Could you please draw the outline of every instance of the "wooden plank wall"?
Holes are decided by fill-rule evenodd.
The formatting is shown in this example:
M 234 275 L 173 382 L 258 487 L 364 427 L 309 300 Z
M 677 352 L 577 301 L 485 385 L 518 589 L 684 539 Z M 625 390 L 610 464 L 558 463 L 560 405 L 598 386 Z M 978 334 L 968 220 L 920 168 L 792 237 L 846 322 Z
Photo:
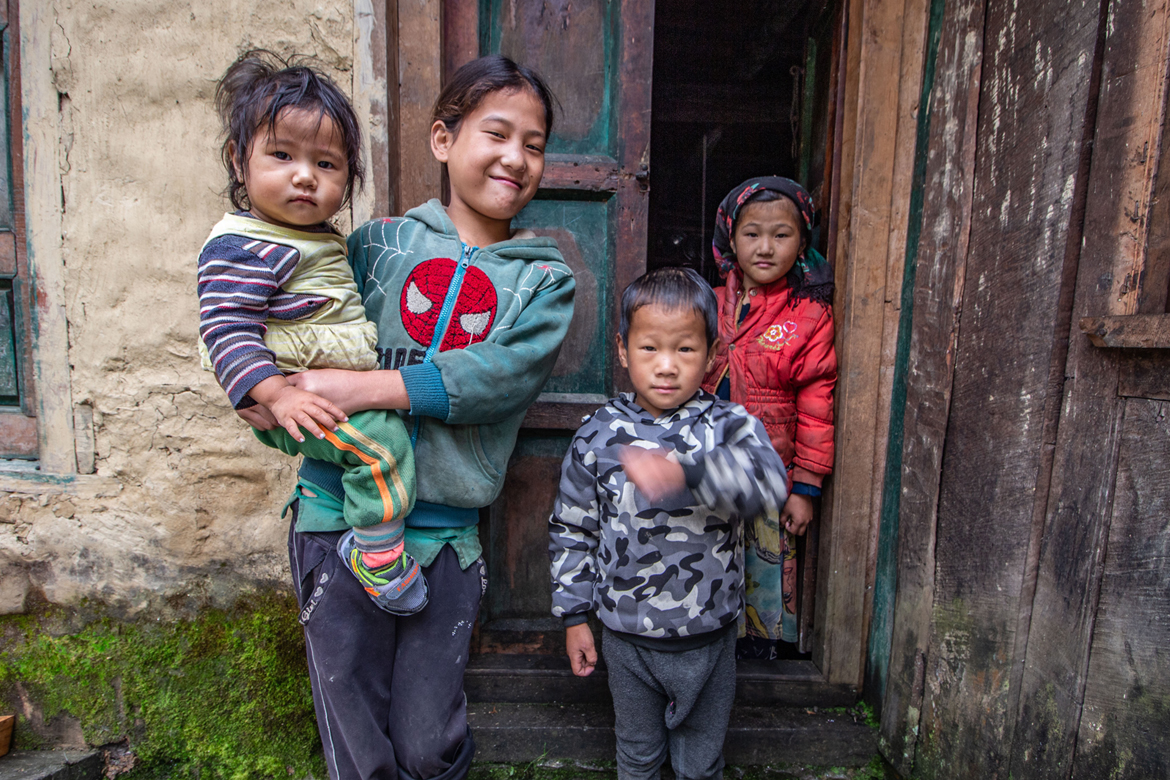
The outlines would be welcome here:
M 884 753 L 899 770 L 907 775 L 913 767 L 921 717 L 933 595 L 935 531 L 939 481 L 950 400 L 956 325 L 954 315 L 962 302 L 962 288 L 974 173 L 975 135 L 982 57 L 983 3 L 979 0 L 953 0 L 945 3 L 929 105 L 929 134 L 926 141 L 921 227 L 911 251 L 916 251 L 916 264 L 907 272 L 913 285 L 913 320 L 907 368 L 901 463 L 898 564 L 888 681 L 883 705 L 881 737 Z
M 1100 12 L 1096 0 L 1046 0 L 1019 10 L 989 2 L 985 19 L 984 52 L 970 236 L 939 497 L 932 629 L 926 670 L 927 698 L 920 735 L 919 760 L 928 773 L 955 778 L 1007 777 L 1016 711 L 1012 672 L 1026 638 L 1035 502 L 1042 501 L 1049 468 L 1043 447 L 1045 410 L 1059 401 L 1059 387 L 1050 387 L 1050 365 L 1064 361 L 1054 337 L 1062 320 L 1060 306 L 1070 239 L 1079 245 L 1079 234 L 1070 236 Z
M 1031 629 L 1021 687 L 1020 734 L 1010 762 L 1015 775 L 1049 778 L 1068 778 L 1080 729 L 1082 706 L 1095 706 L 1100 713 L 1126 709 L 1125 688 L 1101 689 L 1102 680 L 1113 679 L 1166 694 L 1165 677 L 1149 678 L 1150 671 L 1167 670 L 1167 658 L 1139 670 L 1135 657 L 1150 658 L 1140 648 L 1153 637 L 1121 634 L 1128 646 L 1116 647 L 1119 637 L 1098 636 L 1095 627 L 1113 516 L 1120 516 L 1126 536 L 1119 539 L 1127 550 L 1135 543 L 1127 535 L 1144 530 L 1157 540 L 1159 524 L 1165 534 L 1166 517 L 1136 512 L 1139 503 L 1168 494 L 1167 482 L 1150 482 L 1132 467 L 1150 461 L 1154 452 L 1170 455 L 1164 439 L 1165 426 L 1157 424 L 1160 402 L 1126 402 L 1119 394 L 1119 373 L 1126 355 L 1096 347 L 1072 325 L 1053 477 L 1038 565 Z M 1166 1 L 1110 0 L 1101 61 L 1100 90 L 1081 256 L 1072 318 L 1133 313 L 1137 308 L 1159 149 L 1166 88 L 1168 18 Z M 1114 483 L 1122 455 L 1127 441 L 1128 483 L 1143 488 L 1142 494 L 1119 497 L 1130 504 L 1128 511 L 1116 511 Z M 1119 745 L 1150 750 L 1149 737 L 1101 725 Z M 1140 571 L 1142 560 L 1155 571 L 1167 565 L 1167 549 L 1137 557 L 1132 562 Z M 1105 658 L 1092 657 L 1098 673 L 1092 698 L 1086 698 L 1091 648 L 1105 650 Z M 1151 417 L 1150 442 L 1137 442 L 1137 421 Z M 1155 600 L 1143 599 L 1132 618 L 1144 613 L 1160 618 Z M 1120 583 L 1143 576 L 1122 562 Z M 1094 753 L 1088 763 L 1099 766 L 1107 757 L 1080 747 L 1079 754 Z M 1119 604 L 1106 604 L 1109 619 L 1116 622 Z M 1104 730 L 1091 739 L 1103 749 Z
M 1170 408 L 1170 357 L 1164 350 L 1124 351 L 1096 348 L 1074 324 L 1081 318 L 1165 311 L 1164 226 L 1150 226 L 1165 180 L 1163 140 L 1170 57 L 1170 4 L 1165 0 L 1043 0 L 1025 7 L 981 0 L 945 0 L 926 140 L 919 150 L 926 164 L 920 244 L 906 275 L 914 290 L 904 414 L 895 613 L 882 716 L 882 749 L 904 775 L 944 778 L 1164 778 L 1170 769 L 1170 557 Z

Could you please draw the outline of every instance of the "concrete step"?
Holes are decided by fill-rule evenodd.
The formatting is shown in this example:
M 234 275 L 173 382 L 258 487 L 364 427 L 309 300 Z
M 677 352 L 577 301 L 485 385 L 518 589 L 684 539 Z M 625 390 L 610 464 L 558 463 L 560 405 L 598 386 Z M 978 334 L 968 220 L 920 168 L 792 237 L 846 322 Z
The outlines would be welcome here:
M 102 777 L 103 761 L 101 753 L 96 751 L 57 751 L 13 751 L 0 758 L 0 780 L 97 780 Z
M 477 744 L 476 761 L 515 764 L 549 759 L 569 761 L 612 761 L 615 754 L 612 705 L 584 702 L 568 704 L 532 704 L 479 702 L 469 704 L 469 718 Z M 730 766 L 754 766 L 796 764 L 827 766 L 863 766 L 877 753 L 877 731 L 855 720 L 849 714 L 794 707 L 737 706 L 733 711 L 725 743 L 725 758 Z
M 602 659 L 593 674 L 585 678 L 572 676 L 567 657 L 541 654 L 500 654 L 474 654 L 469 661 L 465 674 L 465 690 L 469 701 L 555 704 L 565 702 L 611 704 L 605 667 Z M 741 661 L 737 662 L 736 706 L 847 707 L 857 703 L 859 692 L 851 686 L 827 683 L 812 661 Z

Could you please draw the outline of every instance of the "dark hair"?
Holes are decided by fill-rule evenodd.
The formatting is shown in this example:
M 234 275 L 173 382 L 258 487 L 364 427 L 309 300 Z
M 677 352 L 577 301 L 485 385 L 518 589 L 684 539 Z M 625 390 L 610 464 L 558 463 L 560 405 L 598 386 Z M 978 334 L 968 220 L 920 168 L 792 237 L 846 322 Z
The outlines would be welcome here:
M 476 109 L 488 95 L 498 91 L 512 91 L 529 90 L 538 98 L 544 108 L 546 123 L 546 137 L 551 136 L 554 119 L 554 96 L 544 80 L 532 69 L 517 64 L 509 58 L 498 54 L 481 57 L 465 64 L 453 74 L 436 101 L 432 110 L 432 122 L 441 121 L 449 132 L 457 133 L 460 125 L 465 116 Z
M 797 203 L 783 194 L 767 189 L 760 189 L 745 201 L 738 210 L 736 219 L 731 231 L 733 237 L 740 217 L 748 206 L 754 203 L 763 203 L 781 200 L 787 201 L 795 210 L 803 246 L 807 248 L 812 243 L 809 229 L 801 215 L 801 209 Z M 802 289 L 804 281 L 804 275 L 798 263 L 794 263 L 793 267 L 788 272 L 785 277 L 789 288 L 792 292 L 791 302 L 794 303 Z
M 258 133 L 267 128 L 273 128 L 282 112 L 292 108 L 318 112 L 319 117 L 328 116 L 341 136 L 348 166 L 347 182 L 343 204 L 349 202 L 355 190 L 360 190 L 364 182 L 364 168 L 361 158 L 361 133 L 355 113 L 347 98 L 334 81 L 299 58 L 287 60 L 268 50 L 256 49 L 245 52 L 227 69 L 216 88 L 215 105 L 221 121 L 224 140 L 220 155 L 229 175 L 228 195 L 234 207 L 241 210 L 250 208 L 243 173 Z M 240 172 L 233 163 L 233 149 L 240 165 Z
M 628 334 L 633 314 L 642 307 L 655 304 L 670 310 L 692 310 L 704 319 L 708 349 L 713 345 L 718 335 L 718 302 L 710 285 L 692 268 L 668 267 L 654 270 L 643 275 L 627 286 L 622 295 L 619 333 L 623 343 L 628 343 Z

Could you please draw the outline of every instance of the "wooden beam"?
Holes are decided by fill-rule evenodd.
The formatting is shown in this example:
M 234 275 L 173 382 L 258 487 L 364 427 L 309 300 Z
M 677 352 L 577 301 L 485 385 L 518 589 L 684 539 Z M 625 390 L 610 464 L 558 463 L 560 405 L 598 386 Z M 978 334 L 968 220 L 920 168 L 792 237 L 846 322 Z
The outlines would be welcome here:
M 880 709 L 888 670 L 896 577 L 896 532 L 888 539 L 885 561 L 885 581 L 880 592 L 878 579 L 879 535 L 886 482 L 885 477 L 893 416 L 895 366 L 902 309 L 902 292 L 913 197 L 915 164 L 923 80 L 927 57 L 927 39 L 931 4 L 929 0 L 905 0 L 902 54 L 898 78 L 897 120 L 890 194 L 889 227 L 881 338 L 881 351 L 877 373 L 877 393 L 873 463 L 870 491 L 870 540 L 867 570 L 871 573 L 866 590 L 874 595 L 867 600 L 864 635 L 869 638 L 865 686 L 867 699 Z M 896 419 L 901 426 L 901 414 Z
M 441 167 L 432 154 L 429 147 L 431 109 L 441 90 L 443 66 L 442 29 L 442 5 L 440 0 L 397 0 L 398 22 L 398 65 L 399 87 L 398 110 L 399 141 L 398 148 L 399 190 L 396 206 L 403 212 L 432 198 L 439 197 L 441 184 Z
M 53 80 L 51 37 L 56 24 L 53 6 L 27 1 L 20 6 L 21 95 L 24 119 L 24 197 L 26 212 L 29 277 L 33 288 L 33 374 L 37 389 L 36 414 L 39 425 L 39 459 L 41 471 L 50 474 L 73 474 L 77 468 L 72 429 L 73 417 L 68 350 L 68 329 L 65 305 L 65 278 L 62 248 L 62 193 L 59 162 L 58 94 Z
M 880 731 L 882 751 L 900 773 L 909 776 L 914 769 L 919 746 L 934 595 L 935 550 L 939 487 L 952 393 L 958 310 L 962 307 L 975 173 L 976 127 L 981 83 L 985 10 L 983 0 L 936 1 L 932 4 L 922 110 L 926 112 L 919 127 L 912 211 L 921 210 L 908 229 L 903 312 L 898 349 L 906 361 L 896 387 L 906 395 L 902 407 L 892 410 L 892 426 L 903 442 L 895 464 L 899 469 L 882 504 L 891 506 L 891 513 L 882 513 L 897 541 L 897 570 L 890 657 Z
M 363 157 L 367 165 L 365 189 L 354 195 L 352 204 L 353 224 L 355 228 L 374 218 L 391 215 L 393 211 L 391 188 L 392 173 L 397 165 L 397 154 L 391 155 L 392 141 L 397 142 L 396 127 L 392 133 L 392 116 L 391 85 L 397 93 L 396 67 L 392 83 L 388 69 L 390 52 L 396 51 L 396 12 L 396 2 L 384 0 L 354 0 L 355 42 L 352 93 L 353 105 L 363 132 Z
M 839 315 L 845 302 L 844 291 L 848 289 L 850 265 L 848 259 L 851 226 L 855 163 L 858 154 L 859 96 L 861 83 L 862 31 L 864 0 L 844 0 L 841 16 L 841 52 L 836 137 L 840 154 L 834 158 L 834 198 L 837 205 L 832 214 L 837 220 L 830 225 L 828 261 L 834 265 L 836 289 L 833 313 Z M 817 584 L 813 639 L 813 659 L 829 681 L 839 681 L 838 674 L 853 676 L 846 639 L 837 637 L 844 632 L 829 629 L 841 625 L 861 625 L 861 610 L 851 615 L 853 606 L 847 593 L 853 588 L 838 580 L 846 570 L 840 567 L 855 551 L 845 547 L 850 536 L 847 517 L 841 517 L 837 510 L 837 474 L 825 485 L 820 518 Z M 840 463 L 845 428 L 838 418 L 834 437 L 836 450 L 834 468 Z M 836 347 L 840 365 L 843 324 L 836 321 Z M 835 410 L 843 410 L 839 375 L 835 404 Z M 860 688 L 859 679 L 849 679 L 849 683 Z M 839 518 L 846 526 L 838 531 Z
M 613 158 L 600 156 L 567 155 L 549 154 L 546 157 L 546 167 L 541 183 L 541 190 L 563 190 L 597 192 L 616 192 L 629 177 L 623 176 L 620 165 Z
M 1113 348 L 1170 348 L 1170 314 L 1148 314 L 1081 318 L 1078 324 L 1081 331 L 1086 334 L 1094 346 Z
M 860 690 L 864 669 L 867 592 L 875 517 L 873 487 L 876 451 L 884 448 L 886 431 L 878 429 L 881 369 L 891 222 L 898 130 L 914 126 L 914 118 L 901 113 L 899 100 L 906 4 L 903 0 L 852 4 L 849 44 L 854 69 L 847 74 L 846 122 L 853 122 L 842 141 L 851 144 L 842 157 L 842 204 L 847 202 L 850 219 L 840 222 L 842 235 L 835 264 L 837 294 L 835 302 L 837 352 L 841 370 L 836 387 L 836 452 L 832 497 L 822 518 L 824 529 L 821 555 L 827 569 L 821 625 L 839 629 L 825 634 L 820 666 L 830 683 L 849 684 Z M 920 61 L 920 46 L 907 56 Z
M 1139 311 L 1154 190 L 1161 150 L 1168 78 L 1167 57 L 1170 44 L 1170 4 L 1165 0 L 1117 0 L 1110 4 L 1111 26 L 1102 76 L 1103 109 L 1124 111 L 1125 122 L 1115 122 L 1105 116 L 1096 143 L 1120 153 L 1110 155 L 1114 180 L 1113 190 L 1124 207 L 1115 209 L 1112 223 L 1105 227 L 1112 236 L 1112 296 L 1107 314 L 1135 314 Z
M 443 0 L 443 13 L 444 83 L 458 68 L 479 56 L 479 0 Z

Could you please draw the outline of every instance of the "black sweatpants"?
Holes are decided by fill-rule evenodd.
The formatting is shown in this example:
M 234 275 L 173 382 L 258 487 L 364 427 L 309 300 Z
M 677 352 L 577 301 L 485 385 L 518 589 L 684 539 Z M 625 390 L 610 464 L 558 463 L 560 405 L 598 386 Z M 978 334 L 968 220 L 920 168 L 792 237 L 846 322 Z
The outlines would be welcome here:
M 467 723 L 463 680 L 472 630 L 486 582 L 486 570 L 481 561 L 461 572 L 455 552 L 448 545 L 424 572 L 430 591 L 429 604 L 416 615 L 397 617 L 378 608 L 336 553 L 336 544 L 342 533 L 295 533 L 290 526 L 289 544 L 290 560 L 304 630 L 314 703 L 329 774 L 334 780 L 462 780 L 469 770 L 475 747 Z
M 696 649 L 677 652 L 651 650 L 631 644 L 607 628 L 603 628 L 602 648 L 608 672 L 609 685 L 614 701 L 618 780 L 650 780 L 657 777 L 668 752 L 677 780 L 719 780 L 724 772 L 723 745 L 734 699 L 736 678 L 735 651 L 736 634 L 734 627 L 713 643 Z

